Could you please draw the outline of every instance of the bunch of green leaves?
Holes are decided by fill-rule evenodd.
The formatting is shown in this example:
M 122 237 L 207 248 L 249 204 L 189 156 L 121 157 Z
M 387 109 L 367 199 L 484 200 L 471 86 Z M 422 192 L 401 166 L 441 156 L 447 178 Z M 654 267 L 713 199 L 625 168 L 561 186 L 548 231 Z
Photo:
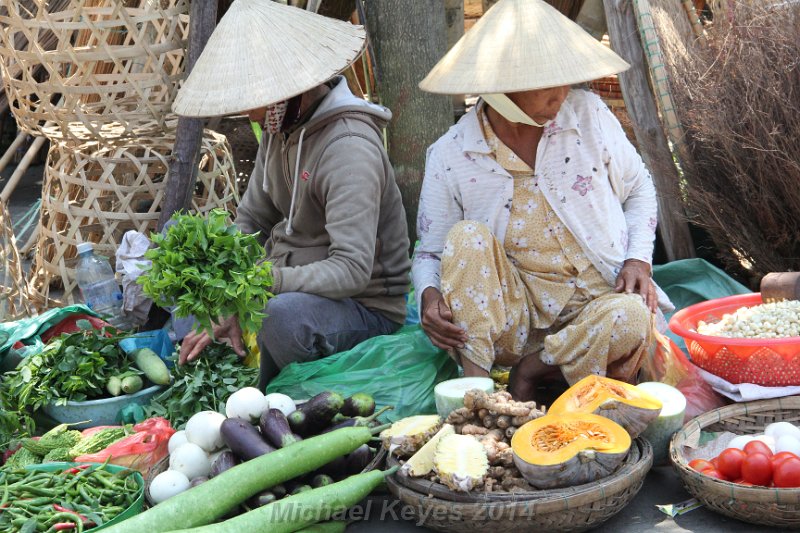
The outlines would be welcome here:
M 149 417 L 160 416 L 169 420 L 174 428 L 182 429 L 188 420 L 196 413 L 208 410 L 225 413 L 225 403 L 232 393 L 244 387 L 256 386 L 259 378 L 259 369 L 244 366 L 240 357 L 226 344 L 212 343 L 197 359 L 181 365 L 177 365 L 177 356 L 172 359 L 176 364 L 172 370 L 174 380 L 170 387 L 156 395 L 144 409 L 144 416 Z
M 35 411 L 48 404 L 62 405 L 69 401 L 82 401 L 104 396 L 107 377 L 128 371 L 138 372 L 117 343 L 127 335 L 117 334 L 116 330 L 107 329 L 95 330 L 87 320 L 80 320 L 76 323 L 80 331 L 59 336 L 46 345 L 41 352 L 27 357 L 12 371 L 6 373 L 2 382 L 3 392 L 0 396 L 5 410 L 22 412 Z
M 234 315 L 238 316 L 240 326 L 246 331 L 257 331 L 260 327 L 267 301 L 272 295 L 269 290 L 272 284 L 271 263 L 265 261 L 265 251 L 254 235 L 244 234 L 234 225 L 228 225 L 228 211 L 214 208 L 208 215 L 178 214 L 173 217 L 175 223 L 168 228 L 165 234 L 153 234 L 151 238 L 156 247 L 146 252 L 145 257 L 153 263 L 138 279 L 145 294 L 161 307 L 175 307 L 174 312 L 178 317 L 194 316 L 200 328 L 213 335 L 213 324 Z

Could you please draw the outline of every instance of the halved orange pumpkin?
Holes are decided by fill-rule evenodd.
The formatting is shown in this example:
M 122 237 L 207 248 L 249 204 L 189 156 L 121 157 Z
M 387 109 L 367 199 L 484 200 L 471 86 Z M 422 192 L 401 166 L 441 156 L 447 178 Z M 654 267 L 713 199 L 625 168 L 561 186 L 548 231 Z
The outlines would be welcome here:
M 590 375 L 578 382 L 561 395 L 550 407 L 547 414 L 576 413 L 594 413 L 610 419 L 624 427 L 634 439 L 645 430 L 651 421 L 658 417 L 663 405 L 659 399 L 643 390 L 624 382 L 596 375 Z
M 613 473 L 623 461 L 631 446 L 631 437 L 625 429 L 609 419 L 589 413 L 567 413 L 558 415 L 550 414 L 525 424 L 513 436 L 511 445 L 515 464 L 527 481 L 534 487 L 546 489 L 577 485 L 594 481 Z

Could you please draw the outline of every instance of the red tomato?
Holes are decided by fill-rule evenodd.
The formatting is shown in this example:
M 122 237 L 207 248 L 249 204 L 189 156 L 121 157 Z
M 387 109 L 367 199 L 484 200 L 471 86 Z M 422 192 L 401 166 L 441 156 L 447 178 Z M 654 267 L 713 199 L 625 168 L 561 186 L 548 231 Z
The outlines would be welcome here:
M 711 462 L 703 459 L 696 459 L 689 462 L 688 465 L 691 468 L 699 472 L 708 469 L 715 469 Z
M 718 466 L 718 457 L 714 457 L 714 458 L 710 460 L 710 462 L 713 466 L 716 469 Z
M 718 471 L 730 479 L 738 479 L 742 477 L 741 472 L 742 463 L 747 456 L 747 455 L 744 451 L 734 448 L 729 448 L 722 451 L 718 457 Z
M 739 480 L 735 480 L 734 483 L 744 486 L 755 486 L 751 483 L 747 482 L 742 479 L 737 479 Z
M 761 441 L 754 441 L 756 440 L 748 442 L 744 447 L 744 450 L 747 455 L 750 455 L 756 453 L 760 453 L 765 455 L 770 458 L 773 454 L 773 453 L 767 444 Z
M 791 458 L 798 458 L 798 456 L 791 452 L 786 451 L 780 452 L 774 455 L 770 458 L 773 465 L 773 469 L 779 464 L 785 460 Z
M 714 469 L 707 469 L 702 471 L 702 475 L 703 474 L 710 477 L 721 480 L 726 481 L 728 480 L 725 476 L 718 471 Z
M 793 457 L 795 458 L 788 458 L 776 465 L 773 475 L 773 481 L 776 487 L 787 488 L 792 487 L 790 488 L 800 487 L 800 458 Z
M 767 455 L 760 453 L 752 453 L 747 456 L 742 463 L 741 470 L 742 474 L 742 478 L 746 481 L 755 485 L 768 486 L 772 479 L 772 463 Z

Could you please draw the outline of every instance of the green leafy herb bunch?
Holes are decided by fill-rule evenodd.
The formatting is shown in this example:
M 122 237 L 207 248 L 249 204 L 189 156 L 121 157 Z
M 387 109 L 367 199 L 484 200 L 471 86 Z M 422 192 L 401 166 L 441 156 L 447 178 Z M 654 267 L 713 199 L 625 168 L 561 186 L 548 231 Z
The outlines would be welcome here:
M 212 334 L 214 323 L 236 314 L 243 331 L 257 331 L 260 327 L 267 301 L 273 295 L 268 291 L 273 282 L 270 262 L 265 261 L 265 251 L 254 235 L 244 234 L 234 225 L 228 224 L 229 212 L 216 208 L 205 216 L 198 214 L 176 214 L 172 219 L 176 222 L 163 234 L 153 234 L 150 239 L 157 246 L 147 251 L 145 257 L 153 263 L 138 279 L 145 294 L 161 307 L 174 306 L 176 317 L 194 316 L 201 328 Z

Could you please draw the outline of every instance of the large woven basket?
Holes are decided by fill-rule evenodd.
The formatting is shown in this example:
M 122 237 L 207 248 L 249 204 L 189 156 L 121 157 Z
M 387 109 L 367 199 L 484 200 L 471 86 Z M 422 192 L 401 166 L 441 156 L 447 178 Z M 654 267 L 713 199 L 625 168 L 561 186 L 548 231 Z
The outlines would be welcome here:
M 692 420 L 673 436 L 670 449 L 671 460 L 687 491 L 709 508 L 724 515 L 755 524 L 800 530 L 800 489 L 749 487 L 708 477 L 690 468 L 686 457 L 687 447 L 696 447 L 703 432 L 731 432 L 739 434 L 761 433 L 768 424 L 778 421 L 785 421 L 797 425 L 800 421 L 800 397 L 794 396 L 778 399 L 757 401 L 731 405 L 708 412 Z
M 94 143 L 77 148 L 61 143 L 52 143 L 46 164 L 38 242 L 34 257 L 31 285 L 32 300 L 40 309 L 74 302 L 77 284 L 74 271 L 77 244 L 92 241 L 98 254 L 113 258 L 125 232 L 135 230 L 148 235 L 156 228 L 164 195 L 174 137 L 156 137 L 121 143 L 114 146 Z M 230 145 L 225 137 L 207 129 L 203 137 L 197 183 L 192 199 L 192 211 L 204 213 L 214 208 L 223 208 L 233 213 L 239 197 L 235 185 L 235 171 Z M 50 296 L 50 285 L 59 285 L 64 291 L 56 300 Z
M 638 493 L 652 464 L 653 454 L 651 445 L 645 439 L 636 439 L 622 466 L 613 474 L 596 482 L 568 488 L 526 492 L 504 493 L 477 493 L 473 495 L 457 495 L 453 492 L 447 500 L 442 486 L 431 483 L 428 491 L 411 489 L 406 481 L 396 474 L 386 478 L 389 491 L 402 502 L 405 508 L 404 513 L 413 516 L 418 525 L 444 532 L 482 531 L 489 530 L 493 533 L 530 531 L 543 532 L 581 532 L 597 527 L 623 509 Z
M 154 135 L 167 129 L 166 121 L 183 74 L 188 34 L 189 0 L 0 0 L 0 71 L 11 109 L 21 129 L 29 133 L 77 142 Z

